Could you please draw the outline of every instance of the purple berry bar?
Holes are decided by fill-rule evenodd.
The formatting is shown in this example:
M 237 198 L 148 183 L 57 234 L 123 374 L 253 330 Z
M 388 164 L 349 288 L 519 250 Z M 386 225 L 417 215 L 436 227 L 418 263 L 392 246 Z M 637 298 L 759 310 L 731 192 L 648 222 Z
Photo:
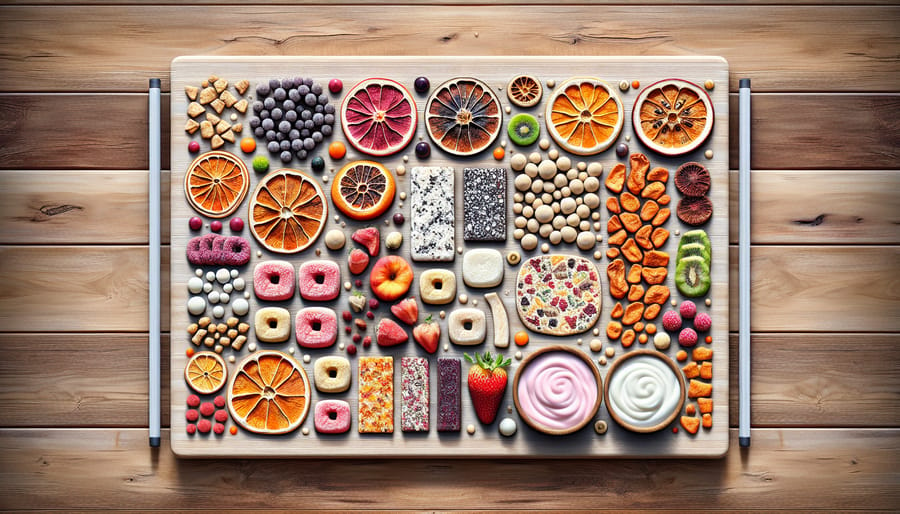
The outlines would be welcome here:
M 427 359 L 418 357 L 401 357 L 401 429 L 405 432 L 427 432 L 429 428 L 429 368 Z
M 453 358 L 438 358 L 438 386 L 439 390 L 438 405 L 438 417 L 437 421 L 438 431 L 461 431 L 461 360 Z

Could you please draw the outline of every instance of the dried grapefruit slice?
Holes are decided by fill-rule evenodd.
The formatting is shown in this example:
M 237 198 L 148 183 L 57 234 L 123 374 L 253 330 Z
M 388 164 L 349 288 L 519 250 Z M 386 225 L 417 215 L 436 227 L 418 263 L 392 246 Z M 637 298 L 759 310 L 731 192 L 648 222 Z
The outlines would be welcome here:
M 312 178 L 300 171 L 291 169 L 279 169 L 265 176 L 258 185 L 250 200 L 248 218 L 251 232 L 258 242 L 271 251 L 279 253 L 296 253 L 302 251 L 314 242 L 323 230 L 328 213 L 326 199 L 318 183 Z
M 198 212 L 212 218 L 223 218 L 233 213 L 244 199 L 249 188 L 249 173 L 247 167 L 240 158 L 228 152 L 222 151 L 211 151 L 199 156 L 189 165 L 185 174 L 184 189 L 189 204 Z
M 489 87 L 479 80 L 472 78 L 455 78 L 443 83 L 435 89 L 427 101 L 425 115 L 427 132 L 436 145 L 451 154 L 463 156 L 475 154 L 485 149 L 496 139 L 502 128 L 502 116 L 499 99 Z
M 184 374 L 187 384 L 195 391 L 200 394 L 211 394 L 216 392 L 224 386 L 227 378 L 227 369 L 223 358 L 219 354 L 212 352 L 205 351 L 195 353 L 186 364 Z
M 384 213 L 391 205 L 395 196 L 396 186 L 394 178 L 387 168 L 377 162 L 364 160 L 351 162 L 346 165 L 335 175 L 332 185 L 331 196 L 336 207 L 349 217 L 358 220 L 369 220 L 377 217 Z
M 376 78 L 369 78 L 355 85 L 347 94 L 341 108 L 341 125 L 347 139 L 359 151 L 375 156 L 387 156 L 402 150 L 414 137 L 417 121 L 417 109 L 414 99 L 402 85 L 390 79 Z
M 527 75 L 520 75 L 511 80 L 507 88 L 507 95 L 511 102 L 517 106 L 527 108 L 535 105 L 540 101 L 543 90 L 541 83 L 534 77 Z
M 553 93 L 547 104 L 546 113 L 546 122 L 549 133 L 558 144 L 566 150 L 577 155 L 592 155 L 604 151 L 615 142 L 624 124 L 624 112 L 622 104 L 618 96 L 612 88 L 598 79 L 586 77 L 576 77 L 563 82 Z
M 633 111 L 633 124 L 637 135 L 643 144 L 652 150 L 665 155 L 680 155 L 693 151 L 705 141 L 711 132 L 714 118 L 713 105 L 707 93 L 699 86 L 681 79 L 668 79 L 647 86 L 637 97 Z
M 309 411 L 310 395 L 309 381 L 305 370 L 286 354 L 275 350 L 258 351 L 246 357 L 238 366 L 236 371 L 229 382 L 227 393 L 227 405 L 232 418 L 240 426 L 252 432 L 263 434 L 281 434 L 293 431 L 303 423 Z

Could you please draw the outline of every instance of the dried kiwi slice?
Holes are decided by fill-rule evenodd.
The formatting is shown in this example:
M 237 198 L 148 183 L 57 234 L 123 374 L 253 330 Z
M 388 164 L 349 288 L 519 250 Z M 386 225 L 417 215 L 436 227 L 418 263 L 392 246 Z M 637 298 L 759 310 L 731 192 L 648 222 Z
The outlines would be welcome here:
M 540 134 L 540 126 L 534 116 L 525 113 L 521 113 L 513 117 L 510 121 L 508 127 L 508 134 L 511 141 L 518 146 L 527 146 L 536 142 Z
M 689 243 L 687 244 L 683 244 L 679 246 L 677 253 L 676 262 L 686 257 L 693 256 L 698 256 L 704 259 L 705 262 L 710 263 L 710 255 L 705 246 L 701 243 Z
M 681 294 L 686 297 L 699 297 L 704 295 L 708 292 L 710 285 L 710 269 L 707 261 L 699 256 L 688 256 L 678 260 L 676 268 L 675 277 L 676 287 Z
M 703 245 L 707 255 L 711 255 L 711 243 L 709 237 L 705 231 L 701 229 L 696 229 L 685 232 L 682 236 L 679 244 L 679 248 L 682 246 L 693 243 L 699 243 Z

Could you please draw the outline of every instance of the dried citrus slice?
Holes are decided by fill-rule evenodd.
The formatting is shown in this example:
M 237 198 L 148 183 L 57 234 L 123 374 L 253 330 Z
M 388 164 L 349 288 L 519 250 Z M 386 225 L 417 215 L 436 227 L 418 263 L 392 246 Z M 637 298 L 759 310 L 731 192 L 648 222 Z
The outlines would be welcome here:
M 400 151 L 411 141 L 415 133 L 417 121 L 417 109 L 414 99 L 402 85 L 390 79 L 371 78 L 362 81 L 352 88 L 347 94 L 341 108 L 341 125 L 347 139 L 359 151 L 375 156 L 386 156 Z
M 348 163 L 334 177 L 331 193 L 332 200 L 338 209 L 351 218 L 358 220 L 367 220 L 375 218 L 382 214 L 389 208 L 393 201 L 396 189 L 395 180 L 389 170 L 377 162 L 364 160 Z
M 546 122 L 549 133 L 558 144 L 566 150 L 577 155 L 592 155 L 604 151 L 615 142 L 624 124 L 624 112 L 622 104 L 614 90 L 602 81 L 594 78 L 577 77 L 565 81 L 553 93 L 546 107 Z
M 248 219 L 251 232 L 258 242 L 271 251 L 279 253 L 297 253 L 311 245 L 323 230 L 328 213 L 326 199 L 318 183 L 311 177 L 297 170 L 289 169 L 279 169 L 265 176 L 258 185 L 250 200 Z
M 212 218 L 223 218 L 233 213 L 244 199 L 249 188 L 249 173 L 247 167 L 240 158 L 228 152 L 222 151 L 211 151 L 199 156 L 189 165 L 185 174 L 184 190 L 188 201 L 193 208 L 198 212 Z
M 490 87 L 475 78 L 455 78 L 443 83 L 435 89 L 427 101 L 425 115 L 427 132 L 433 141 L 444 150 L 452 154 L 462 156 L 475 154 L 487 148 L 496 138 L 501 131 L 502 117 L 499 100 Z
M 309 410 L 310 396 L 309 381 L 305 370 L 286 354 L 275 350 L 258 351 L 246 357 L 238 366 L 236 371 L 229 382 L 227 393 L 227 405 L 232 418 L 238 425 L 252 432 L 263 434 L 281 434 L 291 432 L 300 426 L 305 419 Z
M 516 77 L 508 84 L 507 91 L 507 95 L 511 102 L 516 105 L 525 108 L 534 106 L 540 101 L 543 89 L 541 83 L 533 77 L 526 75 L 521 75 Z
M 200 394 L 211 394 L 216 392 L 224 386 L 227 378 L 227 370 L 224 359 L 218 354 L 213 352 L 204 351 L 195 353 L 189 360 L 185 367 L 184 375 L 187 383 L 193 390 Z
M 668 79 L 651 85 L 642 90 L 637 99 L 633 111 L 633 124 L 638 137 L 644 145 L 657 152 L 666 155 L 680 155 L 694 150 L 706 140 L 712 129 L 714 116 L 712 103 L 707 93 L 699 86 L 681 79 Z

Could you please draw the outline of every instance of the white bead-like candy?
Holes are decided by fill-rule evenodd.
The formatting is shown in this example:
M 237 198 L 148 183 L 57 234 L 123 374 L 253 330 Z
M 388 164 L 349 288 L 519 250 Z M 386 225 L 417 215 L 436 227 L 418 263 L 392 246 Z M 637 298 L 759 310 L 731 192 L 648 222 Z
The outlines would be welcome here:
M 221 284 L 227 283 L 231 278 L 230 271 L 225 268 L 220 268 L 215 275 L 216 280 Z
M 224 292 L 219 295 L 219 303 L 224 304 L 228 304 L 230 300 L 230 295 Z
M 212 312 L 213 316 L 218 319 L 223 317 L 225 312 L 224 307 L 220 305 L 216 305 L 213 309 Z
M 499 425 L 499 432 L 504 436 L 509 437 L 515 434 L 517 430 L 517 425 L 514 419 L 508 417 L 502 419 Z
M 220 297 L 220 293 L 217 291 L 211 291 L 210 293 L 209 291 L 207 298 L 208 302 L 212 304 L 216 304 L 219 303 Z
M 213 287 L 211 283 L 207 282 L 203 284 L 203 291 L 204 293 L 208 293 L 212 291 L 213 289 Z
M 202 291 L 203 287 L 203 280 L 199 277 L 191 277 L 188 281 L 187 287 L 190 292 L 194 294 L 198 294 Z
M 195 271 L 195 275 L 198 277 L 202 278 L 204 274 L 203 270 L 200 268 L 196 268 Z
M 201 314 L 205 311 L 206 307 L 206 301 L 200 296 L 192 296 L 188 301 L 187 306 L 189 313 L 196 316 Z
M 543 223 L 547 223 L 551 221 L 554 217 L 554 213 L 552 207 L 547 205 L 542 205 L 534 210 L 534 215 L 538 222 Z
M 557 167 L 556 163 L 548 159 L 542 160 L 538 166 L 538 169 L 540 177 L 545 180 L 549 180 L 555 176 L 557 172 Z
M 233 282 L 233 285 L 234 289 L 238 291 L 242 291 L 245 287 L 245 283 L 244 279 L 239 277 L 240 278 L 236 278 Z
M 515 171 L 520 171 L 524 169 L 526 165 L 527 161 L 527 157 L 521 153 L 517 153 L 511 157 L 510 162 L 510 167 Z
M 233 286 L 232 283 L 226 283 L 223 287 L 223 291 L 230 294 L 233 290 Z
M 230 275 L 232 279 L 237 278 L 239 275 L 239 271 L 236 269 L 231 269 L 230 271 Z
M 232 312 L 236 316 L 242 316 L 246 315 L 249 311 L 249 302 L 245 299 L 239 298 L 234 300 L 231 305 Z
M 216 276 L 215 272 L 211 271 L 208 271 L 206 274 L 206 280 L 209 282 L 213 282 L 214 280 L 215 282 Z

